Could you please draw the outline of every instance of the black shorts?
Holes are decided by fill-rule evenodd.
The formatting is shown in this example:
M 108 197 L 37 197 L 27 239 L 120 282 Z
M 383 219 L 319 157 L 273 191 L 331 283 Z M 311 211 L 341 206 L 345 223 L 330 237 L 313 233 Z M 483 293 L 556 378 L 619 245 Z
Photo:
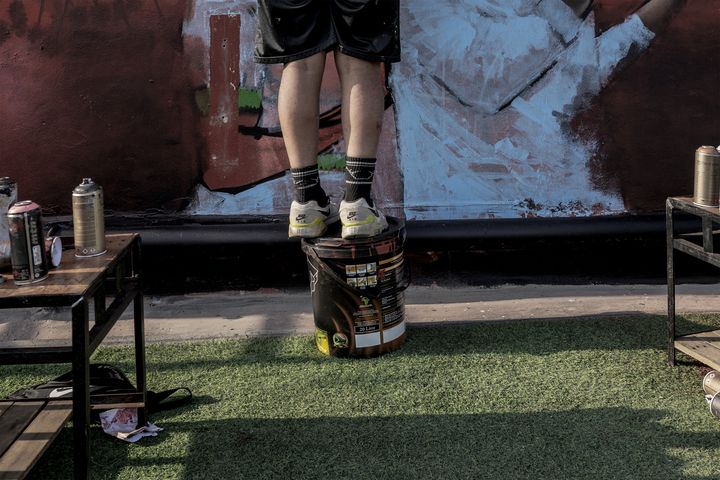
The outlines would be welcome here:
M 381 62 L 396 62 L 400 60 L 399 17 L 399 0 L 258 0 L 255 60 L 259 63 L 286 63 L 308 57 L 319 52 L 337 49 L 342 53 L 365 60 Z

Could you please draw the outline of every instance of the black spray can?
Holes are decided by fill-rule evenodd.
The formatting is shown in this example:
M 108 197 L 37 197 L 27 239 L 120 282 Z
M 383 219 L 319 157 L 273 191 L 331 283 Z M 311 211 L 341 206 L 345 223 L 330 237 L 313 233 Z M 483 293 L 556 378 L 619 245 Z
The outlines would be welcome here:
M 48 266 L 43 235 L 41 208 L 36 203 L 27 200 L 18 202 L 11 206 L 7 214 L 11 247 L 11 257 L 14 282 L 18 285 L 24 285 L 38 282 L 48 277 Z
M 104 223 L 104 203 L 102 187 L 93 182 L 91 178 L 84 178 L 81 184 L 74 189 L 72 195 L 73 224 L 74 230 L 75 256 L 80 257 L 89 257 L 101 255 L 106 253 Z

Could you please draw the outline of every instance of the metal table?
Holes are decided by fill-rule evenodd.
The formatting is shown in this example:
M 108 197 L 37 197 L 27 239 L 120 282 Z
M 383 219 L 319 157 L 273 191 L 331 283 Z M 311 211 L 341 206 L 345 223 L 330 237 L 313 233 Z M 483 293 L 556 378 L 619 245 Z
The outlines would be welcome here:
M 713 237 L 713 224 L 720 224 L 720 209 L 716 207 L 706 207 L 695 205 L 690 197 L 669 197 L 666 202 L 667 268 L 668 303 L 667 329 L 668 333 L 668 362 L 670 366 L 674 366 L 676 362 L 675 355 L 678 350 L 715 369 L 720 370 L 720 330 L 700 332 L 678 336 L 676 330 L 676 324 L 674 254 L 676 250 L 692 256 L 702 261 L 720 268 L 720 253 L 716 253 Z M 675 232 L 674 221 L 677 213 L 695 216 L 703 222 L 700 232 L 680 235 Z
M 5 282 L 0 285 L 0 309 L 15 308 L 66 307 L 72 310 L 71 344 L 62 346 L 15 342 L 9 346 L 0 346 L 0 364 L 71 363 L 73 375 L 73 397 L 72 414 L 74 437 L 74 475 L 76 479 L 88 478 L 89 454 L 89 429 L 91 408 L 105 409 L 123 406 L 138 407 L 139 426 L 145 424 L 146 371 L 145 362 L 144 323 L 141 264 L 141 242 L 138 234 L 106 235 L 107 253 L 99 257 L 76 258 L 72 250 L 64 251 L 60 268 L 51 270 L 48 278 L 40 283 L 24 286 L 15 286 L 10 276 L 5 276 Z M 134 307 L 134 338 L 137 393 L 118 397 L 89 395 L 89 367 L 90 357 L 125 310 L 132 302 Z M 93 314 L 92 328 L 90 323 L 91 309 Z

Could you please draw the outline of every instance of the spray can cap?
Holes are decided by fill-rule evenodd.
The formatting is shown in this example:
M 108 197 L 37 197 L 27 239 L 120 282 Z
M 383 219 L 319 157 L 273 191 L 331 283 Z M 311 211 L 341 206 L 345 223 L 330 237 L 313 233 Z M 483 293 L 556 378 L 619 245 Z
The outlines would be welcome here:
M 86 194 L 94 192 L 101 188 L 90 178 L 83 178 L 81 184 L 76 187 L 73 191 L 73 193 L 80 194 Z

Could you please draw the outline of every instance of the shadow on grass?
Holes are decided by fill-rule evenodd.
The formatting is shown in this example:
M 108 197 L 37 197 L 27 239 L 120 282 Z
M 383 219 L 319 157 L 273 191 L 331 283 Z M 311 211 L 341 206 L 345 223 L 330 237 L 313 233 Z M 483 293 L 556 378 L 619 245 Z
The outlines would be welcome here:
M 130 455 L 129 451 L 139 447 L 116 443 L 100 442 L 100 449 L 93 452 L 93 478 L 281 479 L 445 479 L 468 478 L 519 479 L 593 479 L 684 478 L 705 479 L 718 478 L 713 475 L 685 476 L 683 459 L 672 454 L 672 449 L 704 449 L 717 444 L 717 432 L 680 433 L 662 423 L 664 412 L 620 407 L 550 412 L 370 417 L 349 418 L 321 417 L 310 419 L 235 419 L 220 421 L 183 422 L 164 421 L 162 425 L 175 435 L 188 435 L 191 444 L 180 452 L 162 450 L 164 438 L 149 439 L 147 446 L 159 445 L 159 455 Z M 39 466 L 32 478 L 66 478 L 61 476 L 47 477 L 48 471 Z
M 340 417 L 333 414 L 333 405 L 304 414 L 315 418 L 255 418 L 203 419 L 195 406 L 216 403 L 216 399 L 195 389 L 200 403 L 164 414 L 158 422 L 167 431 L 133 446 L 108 438 L 97 428 L 92 428 L 92 478 L 244 479 L 435 478 L 561 479 L 716 478 L 712 464 L 696 464 L 692 452 L 717 446 L 718 431 L 691 432 L 689 425 L 671 426 L 672 413 L 657 409 L 622 407 L 577 409 L 539 404 L 534 412 L 532 399 L 523 398 L 516 412 L 511 405 L 490 413 Z M 478 353 L 530 354 L 539 355 L 570 351 L 666 349 L 665 316 L 644 315 L 636 317 L 469 325 L 450 328 L 412 328 L 406 344 L 397 351 L 374 360 L 356 361 L 364 367 L 379 362 L 407 363 L 408 357 Z M 179 373 L 192 385 L 193 375 L 205 375 L 221 367 L 261 364 L 324 366 L 347 360 L 327 359 L 315 351 L 309 336 L 149 346 L 148 370 L 159 376 Z M 30 478 L 70 478 L 72 452 L 72 430 L 65 429 Z M 697 317 L 697 321 L 680 320 L 680 331 L 697 331 L 712 327 L 713 317 Z M 109 349 L 103 360 L 121 361 L 130 349 Z M 687 476 L 685 461 L 692 461 L 696 477 Z M 499 394 L 506 395 L 513 390 L 500 386 Z M 279 400 L 286 392 L 277 390 Z M 706 451 L 703 460 L 713 457 Z M 230 409 L 223 415 L 233 417 Z
M 510 353 L 547 354 L 564 351 L 593 350 L 632 350 L 654 348 L 665 350 L 667 343 L 667 321 L 664 315 L 639 314 L 634 316 L 545 319 L 528 321 L 486 322 L 424 326 L 409 326 L 407 341 L 399 350 L 371 361 L 381 361 L 401 355 L 433 355 L 487 353 Z M 207 368 L 222 367 L 230 364 L 241 365 L 271 362 L 275 364 L 297 364 L 306 363 L 323 364 L 329 361 L 347 361 L 340 359 L 328 359 L 316 351 L 313 341 L 309 336 L 297 337 L 253 337 L 241 340 L 224 340 L 183 344 L 147 345 L 149 356 L 156 349 L 163 351 L 162 358 L 152 364 L 152 368 L 158 372 L 180 368 Z M 687 333 L 720 328 L 719 317 L 705 317 L 706 323 L 698 323 L 683 317 L 678 317 L 677 332 Z M 174 361 L 173 348 L 184 357 L 189 348 L 198 350 L 195 360 Z M 204 355 L 205 350 L 213 350 L 213 356 Z

